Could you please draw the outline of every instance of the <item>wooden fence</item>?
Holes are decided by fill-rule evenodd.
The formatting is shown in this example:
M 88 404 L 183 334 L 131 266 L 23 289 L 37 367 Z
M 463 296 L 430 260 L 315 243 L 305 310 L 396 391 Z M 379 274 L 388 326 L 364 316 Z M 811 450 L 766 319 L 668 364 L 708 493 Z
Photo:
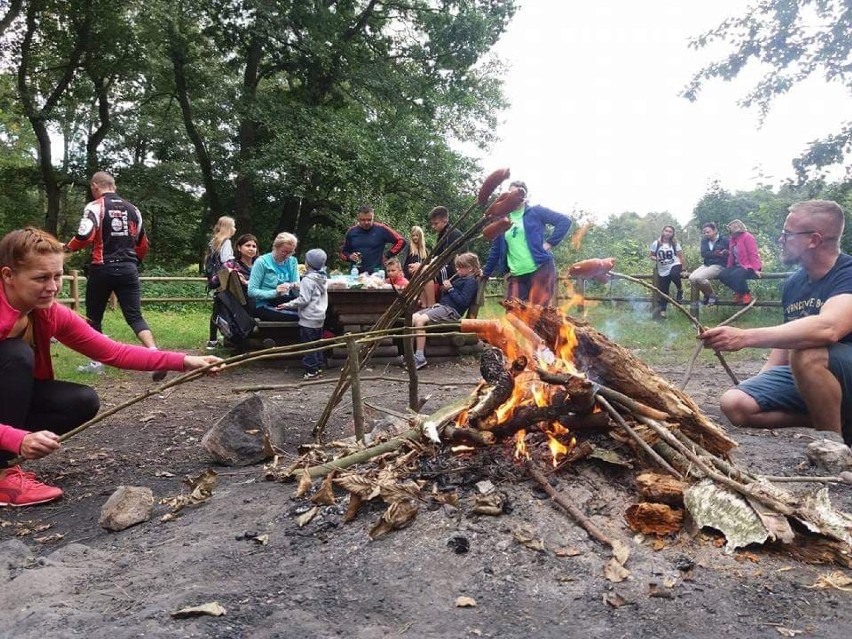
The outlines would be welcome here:
M 616 294 L 615 289 L 617 282 L 628 282 L 615 276 L 609 284 L 603 286 L 581 278 L 561 277 L 558 282 L 555 306 L 574 295 L 581 296 L 584 301 L 615 303 L 646 303 L 651 308 L 656 304 L 658 296 L 642 288 L 643 295 Z M 199 296 L 142 297 L 142 304 L 161 303 L 211 303 L 211 297 L 206 294 L 206 278 L 185 276 L 139 276 L 144 291 L 145 283 L 170 282 L 186 282 L 198 284 Z M 70 282 L 69 297 L 59 299 L 59 302 L 69 305 L 76 311 L 81 311 L 81 286 L 87 279 L 74 269 L 69 275 L 63 276 L 63 280 Z M 691 287 L 688 280 L 683 280 L 683 284 L 689 291 L 688 299 L 691 312 L 698 318 L 701 307 L 699 289 Z M 505 294 L 505 281 L 500 278 L 490 278 L 490 291 L 486 293 L 486 298 L 502 298 Z M 762 282 L 787 279 L 793 272 L 781 272 L 779 273 L 762 273 L 762 277 L 751 282 Z M 763 307 L 780 307 L 780 289 L 774 299 L 758 299 L 754 306 Z M 653 282 L 655 275 L 640 274 L 631 276 L 637 279 Z M 718 306 L 733 306 L 734 302 L 720 298 Z M 718 283 L 716 289 L 728 290 Z M 584 304 L 580 303 L 577 308 L 582 312 Z M 114 309 L 114 298 L 111 303 Z M 636 289 L 636 285 L 628 283 Z M 496 286 L 502 283 L 502 287 Z M 502 292 L 496 289 L 502 288 Z

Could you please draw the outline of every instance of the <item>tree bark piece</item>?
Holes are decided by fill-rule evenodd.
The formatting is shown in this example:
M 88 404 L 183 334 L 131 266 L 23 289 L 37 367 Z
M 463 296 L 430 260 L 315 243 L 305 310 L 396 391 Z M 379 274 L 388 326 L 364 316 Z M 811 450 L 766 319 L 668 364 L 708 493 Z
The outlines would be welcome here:
M 647 501 L 658 502 L 675 506 L 679 506 L 683 504 L 683 493 L 685 486 L 684 482 L 672 476 L 653 472 L 644 472 L 636 477 L 635 482 L 638 491 Z
M 675 509 L 667 504 L 659 503 L 642 502 L 642 503 L 630 505 L 625 514 L 625 520 L 633 531 L 645 534 L 665 535 L 679 531 L 682 527 L 684 514 L 682 510 Z

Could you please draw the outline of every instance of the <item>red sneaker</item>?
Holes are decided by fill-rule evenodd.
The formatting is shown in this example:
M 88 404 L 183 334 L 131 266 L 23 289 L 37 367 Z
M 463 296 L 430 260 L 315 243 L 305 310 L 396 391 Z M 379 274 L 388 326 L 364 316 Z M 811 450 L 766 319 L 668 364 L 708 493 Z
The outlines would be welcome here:
M 740 300 L 743 305 L 747 305 L 751 303 L 753 299 L 750 293 L 745 293 L 747 294 L 742 295 Z
M 23 472 L 19 466 L 14 466 L 6 471 L 0 478 L 0 506 L 26 506 L 49 502 L 62 496 L 63 492 L 60 488 L 46 485 L 36 480 L 33 473 Z

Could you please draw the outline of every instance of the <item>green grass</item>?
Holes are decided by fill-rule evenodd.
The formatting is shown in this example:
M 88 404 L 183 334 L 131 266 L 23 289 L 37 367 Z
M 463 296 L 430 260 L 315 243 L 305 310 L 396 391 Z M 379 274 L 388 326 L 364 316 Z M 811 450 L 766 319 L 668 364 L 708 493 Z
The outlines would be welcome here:
M 632 350 L 642 359 L 652 365 L 686 363 L 695 343 L 696 328 L 680 313 L 670 306 L 666 320 L 651 320 L 647 302 L 632 306 L 626 303 L 598 303 L 587 306 L 585 315 L 580 315 L 574 310 L 569 312 L 576 317 L 582 317 L 611 339 Z M 147 306 L 143 311 L 160 348 L 188 352 L 201 352 L 207 339 L 210 306 L 205 304 L 184 304 L 182 310 L 155 310 Z M 91 379 L 91 375 L 76 372 L 76 367 L 89 362 L 85 357 L 61 345 L 53 347 L 54 365 L 58 379 L 83 382 Z M 107 311 L 104 321 L 104 332 L 117 341 L 134 344 L 138 342 L 119 311 Z M 780 309 L 754 309 L 736 322 L 736 326 L 744 328 L 771 325 L 781 322 Z M 706 326 L 713 326 L 733 314 L 738 309 L 730 308 L 702 309 L 700 320 Z M 504 312 L 495 299 L 489 299 L 478 316 L 483 319 L 501 317 Z M 726 354 L 726 358 L 733 361 L 755 357 L 755 351 L 747 350 L 737 353 Z M 125 373 L 107 366 L 105 375 L 109 378 L 119 378 Z
M 209 304 L 185 304 L 181 310 L 160 311 L 143 308 L 143 314 L 153 333 L 158 347 L 165 350 L 190 351 L 201 352 L 207 340 L 211 305 Z M 77 372 L 75 367 L 88 363 L 88 359 L 58 343 L 52 349 L 55 372 L 58 379 L 81 382 L 91 381 L 92 375 Z M 126 324 L 120 310 L 108 310 L 104 316 L 103 332 L 118 341 L 133 344 L 139 344 L 131 329 Z M 105 367 L 107 377 L 120 378 L 124 373 L 111 367 Z

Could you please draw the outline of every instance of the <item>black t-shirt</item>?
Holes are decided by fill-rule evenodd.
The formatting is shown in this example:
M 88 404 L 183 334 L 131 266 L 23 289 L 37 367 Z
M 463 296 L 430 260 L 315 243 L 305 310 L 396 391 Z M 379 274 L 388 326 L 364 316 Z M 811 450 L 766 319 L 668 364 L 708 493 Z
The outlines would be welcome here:
M 819 314 L 822 306 L 828 299 L 834 296 L 844 294 L 852 294 L 852 256 L 845 254 L 840 254 L 835 264 L 829 272 L 819 280 L 810 282 L 804 269 L 800 269 L 787 280 L 784 286 L 782 294 L 782 305 L 785 323 L 791 321 L 805 317 Z M 852 332 L 840 339 L 841 342 L 852 344 Z

